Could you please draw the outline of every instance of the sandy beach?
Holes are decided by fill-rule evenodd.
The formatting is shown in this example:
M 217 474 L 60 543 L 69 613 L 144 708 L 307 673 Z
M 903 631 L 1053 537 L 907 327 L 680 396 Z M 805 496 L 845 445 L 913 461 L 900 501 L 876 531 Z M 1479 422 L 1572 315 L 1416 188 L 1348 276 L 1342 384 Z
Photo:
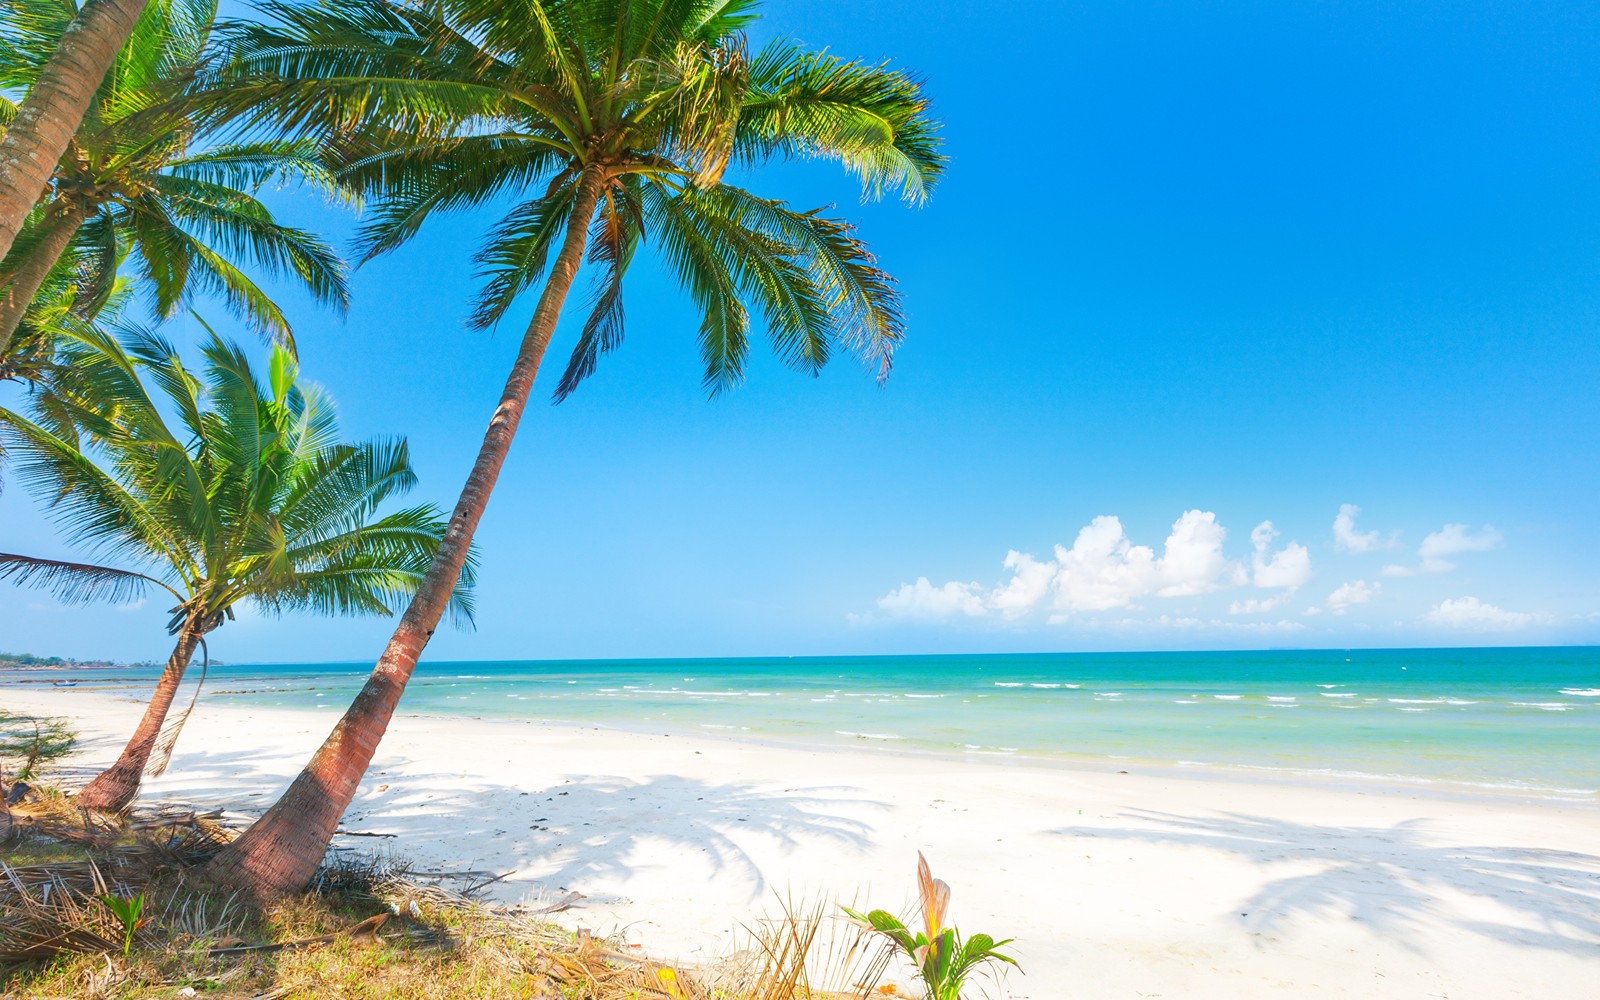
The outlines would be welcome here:
M 695 962 L 725 954 L 741 925 L 777 912 L 780 899 L 828 896 L 893 909 L 909 905 L 917 850 L 954 889 L 952 917 L 963 929 L 1011 937 L 1024 971 L 990 987 L 996 998 L 1169 997 L 1579 998 L 1596 995 L 1600 969 L 1600 802 L 1441 792 L 1434 788 L 1175 771 L 1132 764 L 1119 768 L 987 757 L 939 758 L 878 749 L 822 750 L 579 726 L 402 716 L 396 719 L 346 820 L 346 830 L 394 837 L 336 837 L 339 846 L 387 849 L 417 862 L 513 873 L 496 889 L 503 899 L 544 898 L 577 890 L 587 898 L 559 919 L 601 932 L 618 930 L 653 954 Z M 271 711 L 205 704 L 190 722 L 168 773 L 147 783 L 143 799 L 223 807 L 248 817 L 269 804 L 332 725 L 335 712 Z M 70 717 L 86 739 L 67 774 L 87 774 L 112 759 L 140 711 L 138 704 L 99 692 L 26 687 L 0 695 L 8 709 Z

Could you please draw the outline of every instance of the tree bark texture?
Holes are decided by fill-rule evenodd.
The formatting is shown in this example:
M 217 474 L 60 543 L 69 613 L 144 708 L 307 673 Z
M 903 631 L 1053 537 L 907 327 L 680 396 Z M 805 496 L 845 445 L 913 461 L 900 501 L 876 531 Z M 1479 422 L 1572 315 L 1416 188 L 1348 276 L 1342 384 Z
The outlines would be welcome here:
M 115 764 L 92 780 L 77 796 L 78 803 L 84 807 L 119 813 L 129 806 L 139 791 L 142 775 L 188 666 L 201 639 L 200 630 L 186 625 L 179 635 L 178 641 L 137 728 Z

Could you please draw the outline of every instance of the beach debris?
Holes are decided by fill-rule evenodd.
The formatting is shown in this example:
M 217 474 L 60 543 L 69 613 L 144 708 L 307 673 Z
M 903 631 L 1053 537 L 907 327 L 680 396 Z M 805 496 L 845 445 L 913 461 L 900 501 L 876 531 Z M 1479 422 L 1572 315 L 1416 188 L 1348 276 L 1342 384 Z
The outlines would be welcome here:
M 342 938 L 358 939 L 367 938 L 376 939 L 378 932 L 390 917 L 391 913 L 383 912 L 368 918 L 344 930 L 330 934 L 285 942 L 212 948 L 207 951 L 208 956 L 217 957 L 249 953 L 268 953 L 332 943 Z

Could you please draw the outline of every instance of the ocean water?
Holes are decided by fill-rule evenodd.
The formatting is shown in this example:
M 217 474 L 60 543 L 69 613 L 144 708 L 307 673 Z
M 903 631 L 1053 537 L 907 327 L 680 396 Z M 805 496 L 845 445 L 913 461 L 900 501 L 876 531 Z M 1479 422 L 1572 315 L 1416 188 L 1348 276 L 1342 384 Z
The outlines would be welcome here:
M 1103 763 L 1124 760 L 1198 767 L 1267 769 L 1506 787 L 1562 795 L 1600 795 L 1600 647 L 1364 650 L 567 661 L 430 662 L 420 666 L 402 702 L 401 713 L 575 722 L 651 731 L 755 737 L 805 743 L 1003 757 L 1054 757 Z M 211 668 L 206 698 L 237 705 L 342 711 L 367 674 L 365 663 L 229 665 Z M 112 686 L 138 691 L 153 681 L 155 671 L 73 671 L 83 689 Z M 66 675 L 0 675 L 0 685 Z

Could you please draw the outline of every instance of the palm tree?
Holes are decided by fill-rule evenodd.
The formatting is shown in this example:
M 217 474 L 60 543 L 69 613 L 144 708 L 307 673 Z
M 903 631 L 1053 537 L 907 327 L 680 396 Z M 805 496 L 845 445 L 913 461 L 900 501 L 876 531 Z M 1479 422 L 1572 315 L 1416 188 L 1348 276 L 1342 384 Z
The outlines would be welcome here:
M 569 394 L 623 336 L 621 281 L 639 246 L 653 242 L 703 314 L 698 338 L 712 392 L 735 385 L 745 371 L 751 306 L 760 310 L 779 357 L 802 371 L 816 372 L 840 345 L 853 349 L 885 375 L 903 330 L 895 289 L 847 223 L 758 196 L 724 179 L 725 171 L 796 156 L 836 160 L 861 177 L 870 196 L 897 185 L 909 201 L 921 202 L 942 170 L 937 130 L 917 81 L 883 65 L 865 65 L 777 41 L 751 57 L 741 30 L 756 16 L 752 0 L 447 0 L 420 6 L 331 0 L 314 7 L 268 4 L 276 26 L 242 25 L 233 29 L 230 96 L 244 127 L 321 133 L 348 165 L 341 178 L 379 199 L 361 238 L 367 256 L 402 244 L 429 217 L 519 193 L 522 200 L 490 230 L 479 255 L 487 280 L 475 319 L 493 324 L 519 294 L 543 279 L 538 302 L 439 551 L 359 696 L 282 798 L 213 863 L 213 875 L 267 897 L 307 885 L 377 746 L 441 613 L 507 453 L 574 278 L 586 254 L 598 270 L 594 304 L 555 393 Z
M 128 331 L 120 339 L 90 327 L 68 342 L 54 391 L 40 400 L 32 419 L 0 407 L 0 437 L 12 452 L 17 476 L 96 562 L 61 561 L 0 552 L 0 578 L 46 586 L 65 602 L 130 599 L 155 587 L 175 600 L 168 629 L 177 642 L 141 722 L 115 765 L 94 779 L 79 795 L 81 805 L 120 811 L 133 799 L 153 750 L 169 752 L 182 718 L 161 738 L 164 721 L 194 653 L 242 600 L 272 614 L 302 609 L 324 614 L 388 614 L 420 584 L 445 531 L 442 511 L 427 505 L 377 515 L 379 507 L 415 484 L 404 440 L 341 443 L 332 402 L 320 388 L 299 380 L 295 360 L 284 347 L 274 347 L 264 381 L 237 347 L 212 335 L 202 350 L 207 363 L 202 378 L 185 368 L 171 344 L 149 332 Z M 470 568 L 447 599 L 461 621 L 470 620 Z
M 266 336 L 288 339 L 289 327 L 278 306 L 240 269 L 240 256 L 272 273 L 293 276 L 320 300 L 342 306 L 348 301 L 342 263 L 318 236 L 278 223 L 253 193 L 274 180 L 302 180 L 332 192 L 332 182 L 310 142 L 289 140 L 249 141 L 195 150 L 201 122 L 192 88 L 215 18 L 215 0 L 189 0 L 188 18 L 148 18 L 114 62 L 56 172 L 50 199 L 32 212 L 30 223 L 0 266 L 0 358 L 45 280 L 74 242 L 101 255 L 101 272 L 113 276 L 124 254 L 129 257 L 161 316 L 169 316 L 197 287 L 219 296 Z M 31 84 L 70 12 L 56 0 L 19 0 L 18 6 L 29 11 L 28 30 L 0 51 L 0 85 L 17 88 Z
M 8 254 L 29 212 L 41 195 L 117 53 L 128 40 L 150 0 L 91 0 L 75 11 L 69 27 L 61 33 L 48 62 L 19 108 L 7 101 L 0 105 L 0 124 L 7 127 L 0 139 L 0 259 Z M 0 20 L 0 34 L 9 39 L 16 27 L 26 22 L 29 11 L 7 4 L 5 20 Z M 165 14 L 176 4 L 158 3 L 154 13 Z M 66 0 L 75 9 L 75 0 Z

